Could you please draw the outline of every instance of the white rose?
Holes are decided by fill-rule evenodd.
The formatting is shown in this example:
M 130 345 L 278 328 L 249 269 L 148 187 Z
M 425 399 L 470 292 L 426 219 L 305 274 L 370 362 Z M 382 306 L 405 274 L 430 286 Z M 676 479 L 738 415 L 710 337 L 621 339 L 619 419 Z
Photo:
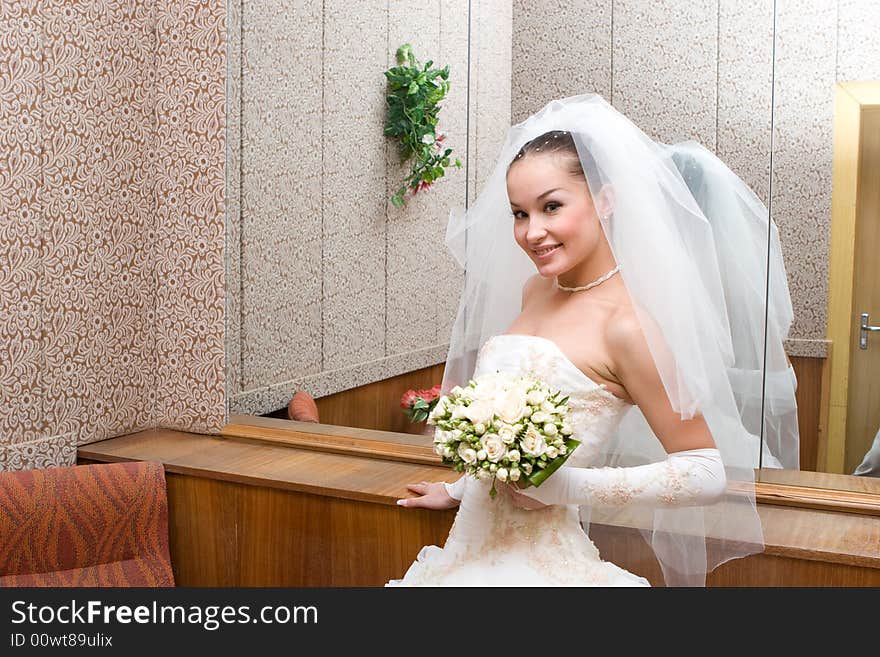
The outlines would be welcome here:
M 487 453 L 485 449 L 481 449 L 477 451 L 477 459 L 478 461 L 482 461 L 486 459 Z
M 526 396 L 531 388 L 535 387 L 535 381 L 531 379 L 527 378 L 521 378 L 516 381 L 512 388 L 516 390 L 519 397 L 525 399 Z
M 501 440 L 504 444 L 509 445 L 513 443 L 516 439 L 516 434 L 510 429 L 506 428 L 502 428 L 499 433 Z
M 458 454 L 461 458 L 466 464 L 471 465 L 475 463 L 477 459 L 477 452 L 466 444 L 462 443 L 458 449 Z
M 543 424 L 549 421 L 549 417 L 546 413 L 539 411 L 533 413 L 530 419 L 534 424 Z
M 446 398 L 442 397 L 437 403 L 432 411 L 430 412 L 429 417 L 432 420 L 436 420 L 444 416 L 447 413 Z
M 452 414 L 452 419 L 462 419 L 466 417 L 467 408 L 462 405 L 458 404 L 454 408 Z
M 551 446 L 546 449 L 545 453 L 548 459 L 552 459 L 556 458 L 559 454 L 558 450 L 555 446 Z
M 521 474 L 519 469 L 515 468 L 511 468 L 510 472 L 509 473 L 509 477 L 510 481 L 515 482 L 519 480 Z
M 551 413 L 555 412 L 556 406 L 549 400 L 545 400 L 541 405 L 541 410 L 547 413 Z
M 546 447 L 546 443 L 544 437 L 532 427 L 529 427 L 521 441 L 520 445 L 523 452 L 534 457 L 539 457 L 544 454 Z
M 552 437 L 556 435 L 558 430 L 554 423 L 549 422 L 545 423 L 543 428 L 545 434 Z
M 513 424 L 519 421 L 523 416 L 527 407 L 521 395 L 515 390 L 511 390 L 500 400 L 497 406 L 497 414 L 501 420 L 509 424 Z
M 534 405 L 539 405 L 543 403 L 547 397 L 545 392 L 541 390 L 534 390 L 529 392 L 526 399 L 529 404 Z
M 558 451 L 560 455 L 564 455 L 568 452 L 567 445 L 563 444 L 558 447 Z
M 525 474 L 528 475 L 532 473 L 533 467 L 531 463 L 527 462 L 522 462 L 524 463 L 521 463 L 520 467 Z
M 561 427 L 560 432 L 563 435 L 567 436 L 572 434 L 573 432 L 572 428 L 568 423 L 564 422 Z
M 521 456 L 519 450 L 510 450 L 507 454 L 507 458 L 512 462 L 519 462 Z
M 494 402 L 496 395 L 504 390 L 505 384 L 503 377 L 498 374 L 487 374 L 479 378 L 478 384 L 473 394 L 474 398 Z
M 464 433 L 459 429 L 454 429 L 452 432 L 452 439 L 456 441 L 462 440 L 461 439 Z
M 442 456 L 443 456 L 449 459 L 452 459 L 455 453 L 453 449 L 448 445 L 444 445 L 443 448 L 443 452 Z
M 445 431 L 438 428 L 435 432 L 433 442 L 436 443 L 444 443 L 449 441 L 450 435 Z
M 493 473 L 490 472 L 488 468 L 480 468 L 476 473 L 476 478 L 483 480 L 490 479 L 493 477 Z
M 497 434 L 491 434 L 484 439 L 484 448 L 486 452 L 486 456 L 489 461 L 494 463 L 499 461 L 507 454 L 507 447 Z
M 496 472 L 496 476 L 499 480 L 503 482 L 507 481 L 508 477 L 508 470 L 502 467 L 499 467 Z
M 476 425 L 483 425 L 483 431 L 485 431 L 485 425 L 492 421 L 493 413 L 491 406 L 487 403 L 483 401 L 475 401 L 468 406 L 464 411 L 465 415 L 470 421 Z
M 443 457 L 447 448 L 444 444 L 436 443 L 433 448 L 435 453 Z
M 461 395 L 463 393 L 463 389 L 459 386 L 454 386 L 450 391 L 450 395 L 453 396 L 457 397 Z

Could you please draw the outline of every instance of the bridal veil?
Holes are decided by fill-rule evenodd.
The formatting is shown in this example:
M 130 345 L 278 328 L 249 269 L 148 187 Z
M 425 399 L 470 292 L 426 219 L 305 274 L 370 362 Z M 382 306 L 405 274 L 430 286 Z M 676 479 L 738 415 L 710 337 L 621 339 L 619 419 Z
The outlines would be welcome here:
M 614 212 L 600 219 L 672 407 L 684 420 L 701 413 L 708 425 L 725 464 L 730 490 L 720 502 L 709 506 L 663 509 L 627 507 L 599 515 L 582 506 L 581 520 L 638 528 L 652 547 L 669 585 L 703 585 L 706 573 L 725 561 L 763 550 L 763 535 L 755 504 L 754 467 L 796 467 L 797 435 L 794 376 L 782 348 L 791 319 L 791 307 L 776 231 L 761 201 L 724 164 L 696 143 L 667 146 L 655 142 L 602 98 L 592 94 L 554 100 L 525 121 L 511 127 L 489 180 L 467 213 L 451 213 L 445 242 L 467 275 L 453 329 L 442 387 L 444 394 L 455 385 L 465 385 L 474 371 L 477 352 L 488 338 L 504 332 L 520 312 L 522 285 L 536 271 L 533 263 L 515 242 L 506 184 L 507 168 L 523 144 L 551 130 L 571 133 L 593 198 L 608 184 L 614 195 Z M 636 405 L 629 410 L 596 466 L 632 466 L 662 460 L 667 455 Z M 771 242 L 771 302 L 765 346 L 765 291 L 769 234 Z M 768 364 L 768 404 L 762 404 L 765 351 Z M 759 440 L 762 423 L 769 440 Z

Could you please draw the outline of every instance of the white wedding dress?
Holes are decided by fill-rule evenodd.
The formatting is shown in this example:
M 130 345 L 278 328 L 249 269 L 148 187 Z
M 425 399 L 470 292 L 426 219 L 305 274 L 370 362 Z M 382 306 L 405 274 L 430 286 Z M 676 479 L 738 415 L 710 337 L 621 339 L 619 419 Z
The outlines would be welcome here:
M 525 510 L 514 507 L 504 494 L 490 498 L 491 481 L 480 481 L 468 475 L 458 511 L 444 547 L 431 545 L 423 548 L 402 579 L 389 581 L 385 586 L 649 586 L 648 581 L 602 559 L 580 523 L 578 506 L 555 505 L 536 510 Z M 552 388 L 570 396 L 569 403 L 574 438 L 581 442 L 562 467 L 589 467 L 603 444 L 610 439 L 630 405 L 588 377 L 570 361 L 553 341 L 537 336 L 514 334 L 500 334 L 487 339 L 478 355 L 474 376 L 497 371 L 537 376 Z

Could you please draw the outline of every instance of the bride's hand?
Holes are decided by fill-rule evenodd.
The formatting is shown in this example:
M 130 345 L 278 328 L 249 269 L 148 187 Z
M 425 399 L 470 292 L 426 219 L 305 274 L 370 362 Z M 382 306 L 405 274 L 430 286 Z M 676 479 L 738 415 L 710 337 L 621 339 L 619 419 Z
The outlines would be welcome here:
M 397 499 L 397 504 L 404 507 L 423 508 L 440 510 L 453 508 L 459 504 L 459 500 L 451 497 L 447 492 L 446 487 L 443 482 L 424 482 L 407 485 L 407 489 L 412 492 L 417 493 L 419 497 Z
M 520 492 L 519 487 L 515 484 L 508 483 L 500 486 L 501 491 L 508 497 L 512 505 L 518 508 L 528 510 L 535 510 L 544 508 L 548 505 L 542 503 Z

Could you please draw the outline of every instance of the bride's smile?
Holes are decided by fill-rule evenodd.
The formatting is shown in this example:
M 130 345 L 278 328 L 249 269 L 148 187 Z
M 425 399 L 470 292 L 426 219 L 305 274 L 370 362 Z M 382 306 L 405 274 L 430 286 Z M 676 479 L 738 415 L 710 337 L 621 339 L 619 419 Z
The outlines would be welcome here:
M 561 244 L 557 244 L 553 245 L 548 245 L 537 247 L 533 249 L 537 257 L 541 259 L 546 259 L 552 254 L 556 252 L 556 250 L 562 246 Z

